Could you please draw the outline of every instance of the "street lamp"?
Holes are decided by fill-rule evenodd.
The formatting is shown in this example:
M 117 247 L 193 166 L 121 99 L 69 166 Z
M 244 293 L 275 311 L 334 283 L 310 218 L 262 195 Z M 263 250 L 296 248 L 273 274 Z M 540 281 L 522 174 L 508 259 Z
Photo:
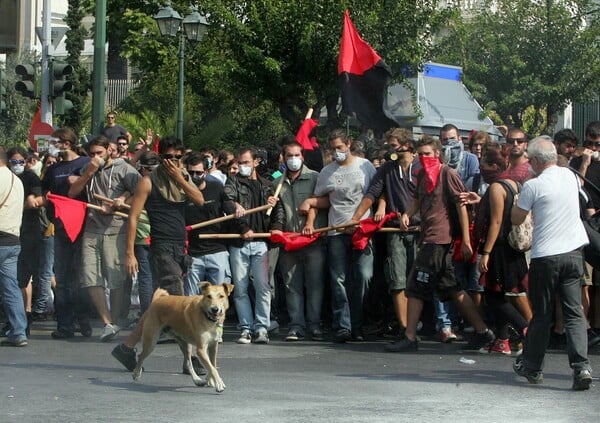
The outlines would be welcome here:
M 157 22 L 161 36 L 175 37 L 179 35 L 179 45 L 178 52 L 179 66 L 178 89 L 178 108 L 177 131 L 177 137 L 183 141 L 184 92 L 184 69 L 185 41 L 186 37 L 189 41 L 200 41 L 205 34 L 208 28 L 208 24 L 204 16 L 200 15 L 195 6 L 191 8 L 193 12 L 184 18 L 176 11 L 172 8 L 169 2 L 153 17 Z

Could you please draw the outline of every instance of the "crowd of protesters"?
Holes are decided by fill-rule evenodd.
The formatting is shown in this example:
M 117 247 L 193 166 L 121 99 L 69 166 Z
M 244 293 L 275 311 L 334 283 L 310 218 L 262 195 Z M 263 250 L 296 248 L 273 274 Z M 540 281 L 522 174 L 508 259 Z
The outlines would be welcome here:
M 268 148 L 243 147 L 235 154 L 207 147 L 193 152 L 174 137 L 163 137 L 154 149 L 152 131 L 132 147 L 130 133 L 115 123 L 115 113 L 110 113 L 106 131 L 81 148 L 73 131 L 64 127 L 53 132 L 47 153 L 42 158 L 19 147 L 0 151 L 0 283 L 6 323 L 2 329 L 3 345 L 26 346 L 31 325 L 53 314 L 58 324 L 52 338 L 92 337 L 92 315 L 102 321 L 101 342 L 111 341 L 127 325 L 132 291 L 138 295 L 140 315 L 129 336 L 114 348 L 112 355 L 130 371 L 136 366 L 135 350 L 154 288 L 162 287 L 174 295 L 198 295 L 198 282 L 234 283 L 233 299 L 239 344 L 267 344 L 278 326 L 287 326 L 286 341 L 361 342 L 370 337 L 383 336 L 392 339 L 383 349 L 393 353 L 418 351 L 420 338 L 433 331 L 441 342 L 458 342 L 468 337 L 467 347 L 484 354 L 518 355 L 514 371 L 532 383 L 541 383 L 545 348 L 566 348 L 574 372 L 573 389 L 588 389 L 592 377 L 586 349 L 600 343 L 600 273 L 584 260 L 582 248 L 589 242 L 581 221 L 600 209 L 600 122 L 589 123 L 582 146 L 573 131 L 561 130 L 553 137 L 530 138 L 519 128 L 506 128 L 505 143 L 494 142 L 487 133 L 473 131 L 464 141 L 456 125 L 445 125 L 437 136 L 415 136 L 409 129 L 395 128 L 386 133 L 379 149 L 370 156 L 342 130 L 332 130 L 325 144 L 307 147 L 289 136 Z M 533 250 L 520 252 L 507 241 L 512 225 L 521 223 L 530 211 L 533 215 Z M 85 209 L 83 226 L 74 229 L 70 218 L 58 214 L 58 197 L 79 200 Z M 286 248 L 290 233 L 300 234 L 306 245 L 298 249 Z M 360 235 L 365 221 L 379 229 L 372 238 Z M 225 216 L 230 219 L 210 225 L 195 225 Z

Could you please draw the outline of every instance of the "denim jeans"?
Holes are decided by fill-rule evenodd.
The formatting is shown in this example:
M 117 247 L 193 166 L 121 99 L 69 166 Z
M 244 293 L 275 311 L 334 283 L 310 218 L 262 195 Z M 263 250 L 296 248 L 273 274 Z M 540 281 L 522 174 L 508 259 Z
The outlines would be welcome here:
M 138 285 L 138 293 L 140 305 L 140 311 L 142 315 L 148 308 L 151 302 L 153 293 L 153 283 L 151 270 L 148 255 L 149 257 L 149 248 L 147 245 L 137 244 L 134 247 L 134 252 L 136 259 L 138 262 L 138 277 L 137 281 Z
M 206 281 L 210 282 L 214 285 L 231 282 L 231 273 L 229 259 L 229 253 L 225 251 L 214 253 L 196 257 L 192 256 L 192 264 L 188 270 L 184 286 L 184 295 L 197 295 L 200 293 L 198 284 L 202 281 Z
M 74 332 L 74 319 L 77 318 L 79 322 L 89 320 L 90 302 L 89 297 L 86 290 L 80 288 L 81 246 L 81 235 L 72 243 L 64 231 L 58 231 L 54 237 L 54 266 L 56 281 L 55 304 L 55 310 L 57 318 L 57 329 L 61 329 L 70 332 Z
M 19 245 L 13 246 L 0 246 L 0 292 L 3 299 L 4 311 L 12 328 L 7 335 L 9 339 L 16 340 L 22 340 L 26 339 L 26 335 L 27 319 L 24 307 L 23 298 L 17 279 L 17 266 L 20 249 Z
M 568 253 L 532 259 L 529 271 L 529 296 L 533 314 L 524 343 L 523 360 L 526 368 L 533 371 L 542 370 L 544 358 L 553 321 L 554 301 L 559 293 L 564 319 L 564 323 L 567 340 L 567 353 L 570 365 L 575 371 L 586 370 L 591 370 L 587 354 L 587 339 L 586 324 L 581 305 L 581 279 L 583 272 L 583 265 L 582 254 L 579 249 Z
M 269 265 L 267 244 L 262 241 L 245 241 L 242 247 L 230 247 L 230 263 L 233 280 L 235 287 L 234 292 L 234 301 L 239 322 L 238 329 L 243 330 L 250 330 L 256 332 L 267 332 L 270 322 L 270 309 L 271 295 L 269 283 Z M 252 305 L 248 291 L 250 280 L 250 275 L 255 292 L 254 318 Z
M 347 234 L 328 236 L 328 262 L 331 279 L 332 299 L 332 329 L 336 331 L 341 329 L 345 329 L 357 333 L 362 330 L 363 318 L 363 303 L 367 296 L 369 286 L 373 273 L 373 249 L 371 241 L 363 251 L 353 250 L 352 236 Z
M 451 328 L 452 322 L 450 317 L 451 307 L 451 301 L 442 302 L 437 295 L 434 294 L 433 301 L 434 310 L 436 315 L 436 330 L 440 331 L 443 329 Z
M 325 245 L 320 239 L 316 242 L 297 251 L 285 251 L 281 249 L 279 257 L 279 264 L 286 290 L 287 307 L 290 320 L 289 329 L 304 335 L 307 328 L 311 332 L 321 328 L 321 312 L 323 300 L 326 251 Z M 305 306 L 306 308 L 306 320 L 305 317 Z
M 47 309 L 47 304 L 51 296 L 51 281 L 54 274 L 53 265 L 54 267 L 54 239 L 53 235 L 48 237 L 43 237 L 41 243 L 39 265 L 38 286 L 34 288 L 35 295 L 34 302 L 32 306 L 32 311 L 38 313 L 45 313 Z

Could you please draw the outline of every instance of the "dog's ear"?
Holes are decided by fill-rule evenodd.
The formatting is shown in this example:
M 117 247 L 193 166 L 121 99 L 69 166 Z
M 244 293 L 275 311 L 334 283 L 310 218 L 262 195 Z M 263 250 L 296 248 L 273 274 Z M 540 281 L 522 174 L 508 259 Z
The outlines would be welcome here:
M 212 285 L 210 282 L 204 281 L 202 282 L 200 282 L 198 286 L 199 286 L 200 290 L 200 291 L 203 295 L 207 289 Z
M 224 288 L 228 296 L 230 295 L 234 288 L 234 285 L 229 283 L 223 283 L 222 285 Z

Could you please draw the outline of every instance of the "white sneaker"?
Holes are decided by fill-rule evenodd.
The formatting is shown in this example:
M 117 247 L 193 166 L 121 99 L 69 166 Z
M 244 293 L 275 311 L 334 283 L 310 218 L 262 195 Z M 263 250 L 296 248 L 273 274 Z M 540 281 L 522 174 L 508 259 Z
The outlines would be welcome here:
M 121 329 L 118 325 L 109 323 L 104 326 L 103 331 L 100 337 L 100 341 L 103 342 L 107 342 L 111 340 L 118 334 Z
M 239 344 L 250 344 L 251 342 L 251 332 L 248 330 L 243 330 L 240 336 L 237 340 L 236 342 Z

